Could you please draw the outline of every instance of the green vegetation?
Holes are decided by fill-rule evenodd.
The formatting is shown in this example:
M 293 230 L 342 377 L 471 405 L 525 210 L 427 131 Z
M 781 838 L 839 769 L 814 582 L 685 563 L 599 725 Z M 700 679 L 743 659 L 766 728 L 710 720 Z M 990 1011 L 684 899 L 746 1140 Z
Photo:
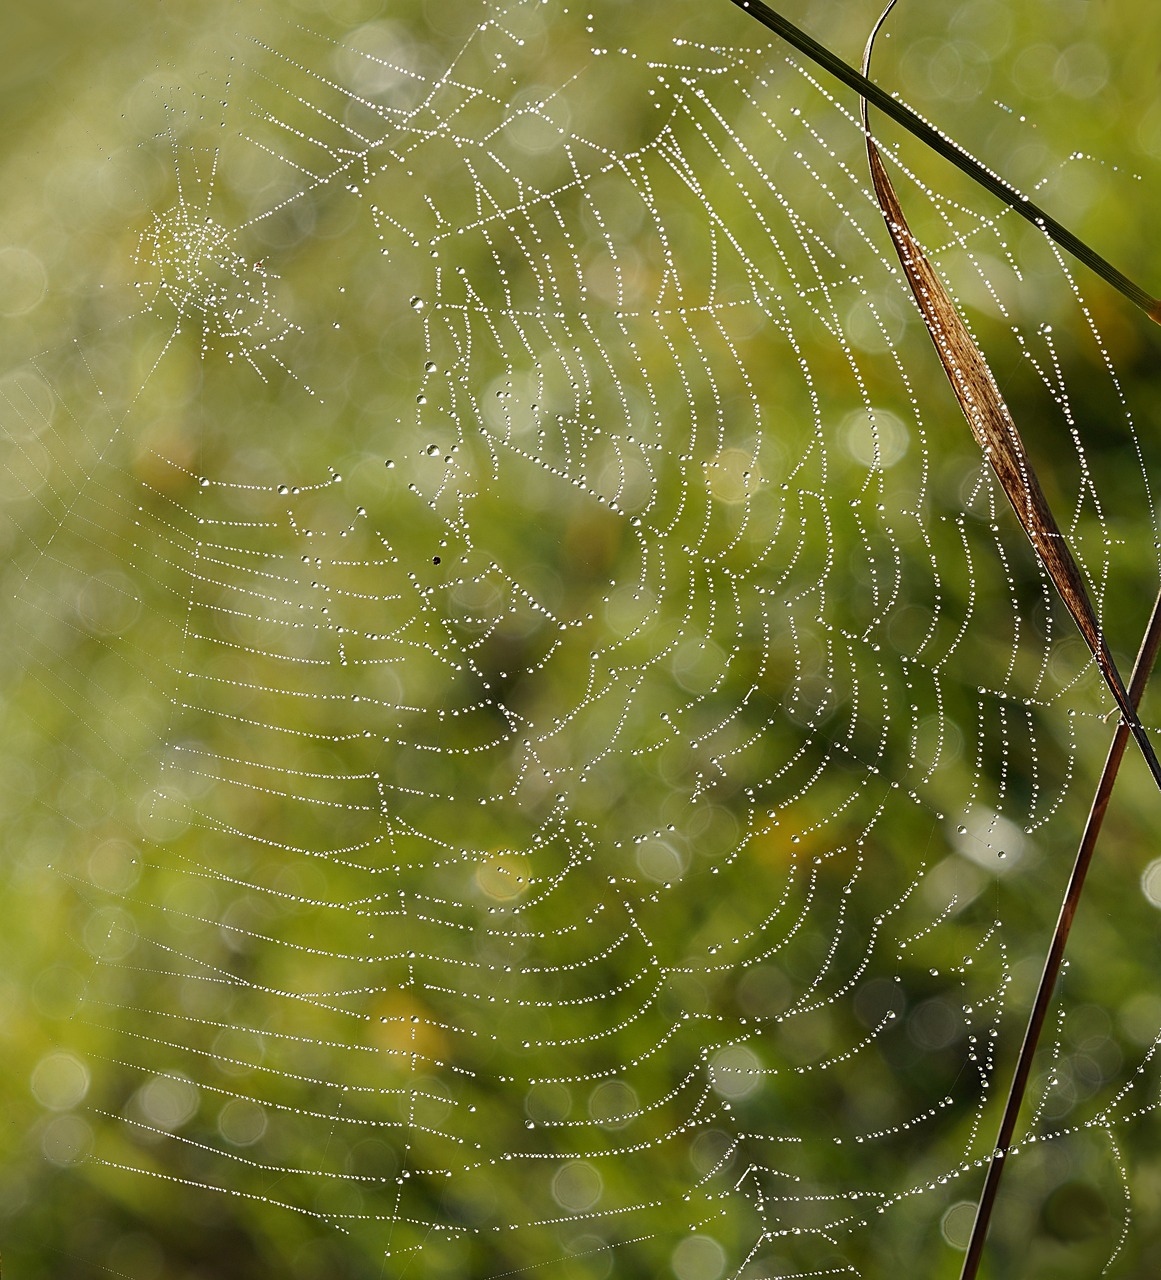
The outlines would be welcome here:
M 0 48 L 0 403 L 6 592 L 0 809 L 4 824 L 0 1252 L 12 1277 L 484 1276 L 754 1278 L 849 1267 L 864 1275 L 953 1276 L 1064 879 L 1112 730 L 1107 693 L 977 451 L 906 293 L 868 184 L 855 98 L 797 68 L 732 4 L 451 5 L 383 0 L 155 7 L 52 3 L 5 18 Z M 881 135 L 906 212 L 981 340 L 1126 673 L 1156 592 L 1161 435 L 1155 327 L 895 125 Z M 1099 1272 L 1132 1217 L 1112 1274 L 1152 1274 L 1161 1262 L 1155 943 L 1161 887 L 1149 878 L 1159 801 L 1134 757 L 1117 787 L 1028 1104 L 1033 1134 L 1008 1170 L 983 1274 L 1078 1278 Z M 1148 288 L 1161 287 L 1149 194 L 1161 190 L 1160 15 L 1069 0 L 901 6 L 876 54 L 875 75 Z M 875 11 L 796 1 L 786 14 L 855 63 Z

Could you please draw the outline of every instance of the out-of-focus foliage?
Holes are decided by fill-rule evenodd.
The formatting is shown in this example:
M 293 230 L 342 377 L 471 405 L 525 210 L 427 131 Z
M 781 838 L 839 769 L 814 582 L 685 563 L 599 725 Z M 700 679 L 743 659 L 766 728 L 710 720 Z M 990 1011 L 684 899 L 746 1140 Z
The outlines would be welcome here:
M 855 185 L 831 192 L 861 140 L 732 4 L 593 1 L 507 44 L 530 111 L 492 149 L 513 171 L 471 168 L 514 104 L 465 94 L 502 55 L 468 42 L 485 6 L 386 0 L 144 7 L 51 2 L 0 19 L 0 310 L 5 578 L 2 797 L 4 827 L 1 1250 L 13 1276 L 498 1275 L 533 1267 L 555 1277 L 776 1275 L 826 1266 L 952 1275 L 983 1156 L 1105 742 L 1101 689 L 982 470 L 919 325 L 880 262 L 887 243 Z M 902 138 L 915 218 L 968 310 L 1099 596 L 1111 645 L 1126 670 L 1155 590 L 1157 538 L 1148 499 L 1161 477 L 1155 336 L 1116 296 L 1081 278 L 1100 344 L 1041 239 L 992 207 L 964 178 Z M 875 74 L 1148 286 L 1161 287 L 1150 195 L 1161 190 L 1160 16 L 1123 3 L 976 0 L 898 8 Z M 1037 1066 L 1038 1133 L 1076 1128 L 1012 1162 L 994 1232 L 994 1274 L 1089 1276 L 1113 1251 L 1132 1194 L 1122 1274 L 1149 1274 L 1161 1264 L 1156 1070 L 1148 1051 L 1161 1025 L 1152 852 L 1158 807 L 1136 760 L 1127 763 L 1071 950 L 1062 1029 Z M 291 199 L 377 119 L 367 100 L 419 102 L 376 53 L 386 48 L 428 85 L 452 64 L 420 149 Z M 770 279 L 827 278 L 836 294 L 758 319 L 737 264 L 791 245 Z M 794 21 L 856 58 L 873 6 L 788 4 Z M 681 101 L 674 153 L 698 169 L 657 164 L 658 102 Z M 1096 1120 L 1144 1060 L 1116 1145 Z M 521 241 L 488 198 L 533 189 Z M 551 131 L 554 123 L 593 144 L 582 182 Z M 299 666 L 273 697 L 273 638 Z M 772 956 L 764 918 L 802 916 Z M 641 209 L 642 172 L 652 185 L 660 237 Z M 811 1232 L 845 1213 L 873 1228 Z M 537 915 L 515 909 L 558 879 Z M 599 163 L 642 151 L 641 171 Z

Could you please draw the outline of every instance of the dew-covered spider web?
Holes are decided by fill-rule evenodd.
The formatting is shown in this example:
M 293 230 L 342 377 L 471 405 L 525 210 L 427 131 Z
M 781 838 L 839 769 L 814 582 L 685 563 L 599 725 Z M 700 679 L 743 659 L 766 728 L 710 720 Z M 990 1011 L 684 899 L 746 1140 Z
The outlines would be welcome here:
M 1060 887 L 1111 727 L 1106 694 L 948 394 L 870 194 L 855 109 L 725 3 L 629 21 L 625 4 L 476 0 L 454 7 L 391 5 L 361 26 L 230 8 L 197 53 L 140 64 L 121 93 L 123 145 L 57 161 L 50 189 L 65 208 L 103 182 L 103 245 L 71 283 L 66 326 L 9 367 L 1 401 L 9 553 L 10 847 L 38 946 L 28 1147 L 54 1174 L 47 1195 L 94 1205 L 64 1264 L 44 1240 L 44 1274 L 307 1276 L 770 1277 L 949 1273 L 959 1256 Z M 904 146 L 892 172 L 915 228 L 982 338 L 1120 657 L 1135 650 L 1156 572 L 1151 454 L 1074 270 L 1045 241 Z M 1156 1221 L 1132 1194 L 1133 1153 L 1156 1129 L 1158 1000 L 1122 973 L 1161 896 L 1138 849 L 1120 850 L 1117 919 L 1098 911 L 1076 961 L 1102 954 L 1067 995 L 1035 1072 L 996 1246 L 1030 1234 L 1127 1275 Z M 1098 182 L 1101 166 L 1080 157 L 1050 172 Z

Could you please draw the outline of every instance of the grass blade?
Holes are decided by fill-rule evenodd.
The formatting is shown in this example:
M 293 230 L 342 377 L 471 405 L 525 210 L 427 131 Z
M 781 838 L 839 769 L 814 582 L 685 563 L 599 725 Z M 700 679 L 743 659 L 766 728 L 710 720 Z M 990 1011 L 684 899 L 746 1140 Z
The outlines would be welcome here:
M 1161 789 L 1161 766 L 1136 712 L 1161 646 L 1161 592 L 1157 598 L 1127 691 L 1108 649 L 1080 570 L 1047 502 L 1017 428 L 986 361 L 933 266 L 911 232 L 868 125 L 868 104 L 874 104 L 1074 255 L 1160 324 L 1161 303 L 1122 274 L 1081 240 L 870 80 L 867 73 L 875 37 L 896 0 L 891 0 L 870 35 L 860 73 L 760 0 L 733 1 L 859 94 L 873 186 L 897 254 L 957 400 L 1032 545 L 1090 649 L 1121 713 L 1077 852 L 1023 1040 L 964 1259 L 960 1280 L 975 1280 L 999 1184 L 1010 1149 L 1036 1049 L 1058 979 L 1067 942 L 1115 780 L 1130 736 L 1136 740 L 1155 781 Z
M 1104 638 L 1080 570 L 1047 502 L 1021 437 L 984 356 L 923 249 L 910 230 L 868 124 L 866 98 L 861 105 L 873 186 L 899 259 L 946 374 L 976 440 L 986 456 L 1026 534 L 1096 660 L 1103 677 L 1159 788 L 1161 784 L 1161 765 L 1138 718 Z M 879 20 L 867 46 L 865 65 L 869 59 Z
M 1136 712 L 1161 646 L 1161 592 L 1157 598 L 1127 692 L 1109 652 L 1077 564 L 1054 519 L 1018 431 L 984 357 L 923 250 L 912 235 L 869 129 L 867 100 L 863 98 L 862 113 L 873 185 L 895 248 L 946 373 L 976 439 L 984 451 L 1026 533 L 1092 652 L 1122 714 L 1098 785 L 1068 883 L 1016 1065 L 964 1260 L 960 1280 L 975 1280 L 995 1200 L 1027 1086 L 1034 1055 L 1061 968 L 1065 949 L 1111 793 L 1130 735 L 1135 738 L 1159 787 L 1161 776 L 1157 758 Z M 868 68 L 876 34 L 896 1 L 891 0 L 868 39 L 863 68 Z
M 1087 266 L 1157 323 L 1161 323 L 1161 302 L 1126 276 L 1066 227 L 942 133 L 869 79 L 865 71 L 860 72 L 785 18 L 762 0 L 732 0 L 737 5 L 840 81 L 858 92 L 864 104 L 871 103 L 961 170 Z
M 1027 1025 L 971 1233 L 960 1280 L 974 1280 L 978 1270 L 993 1205 L 1010 1148 L 1039 1038 L 1060 972 L 1065 947 L 1114 784 L 1131 732 L 1124 720 L 1118 725 L 1099 781 L 1060 910 L 1059 916 Z M 1131 677 L 1128 696 L 1135 709 L 1139 704 L 1161 646 L 1161 596 L 1159 592 Z

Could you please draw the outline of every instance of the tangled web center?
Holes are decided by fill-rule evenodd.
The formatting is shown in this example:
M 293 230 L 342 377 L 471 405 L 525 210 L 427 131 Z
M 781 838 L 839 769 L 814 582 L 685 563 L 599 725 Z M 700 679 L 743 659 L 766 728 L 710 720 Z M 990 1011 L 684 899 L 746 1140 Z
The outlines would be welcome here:
M 133 259 L 137 272 L 135 286 L 149 312 L 175 311 L 178 325 L 190 318 L 201 326 L 203 349 L 212 342 L 224 344 L 230 359 L 239 353 L 253 365 L 255 352 L 265 351 L 298 328 L 275 308 L 271 284 L 277 277 L 260 262 L 254 262 L 236 249 L 232 232 L 212 218 L 182 203 L 160 214 L 154 214 L 151 223 L 142 231 Z

